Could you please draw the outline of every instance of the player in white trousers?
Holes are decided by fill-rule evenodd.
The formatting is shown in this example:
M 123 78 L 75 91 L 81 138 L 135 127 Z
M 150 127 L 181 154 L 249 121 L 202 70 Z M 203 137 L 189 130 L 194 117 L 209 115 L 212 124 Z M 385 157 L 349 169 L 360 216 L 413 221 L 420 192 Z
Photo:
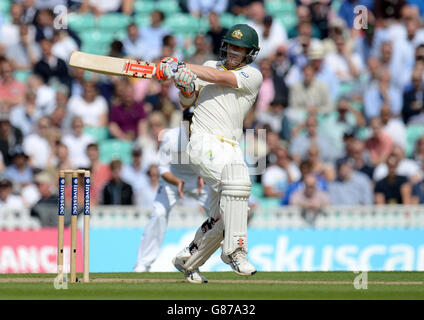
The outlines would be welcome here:
M 187 259 L 187 247 L 172 260 L 177 269 L 184 272 L 188 281 L 200 283 L 187 277 L 188 272 L 198 269 L 220 246 L 223 239 L 221 259 L 231 266 L 236 273 L 242 275 L 253 275 L 257 269 L 247 260 L 247 232 L 248 202 L 251 184 L 247 166 L 244 161 L 243 153 L 239 145 L 242 137 L 244 118 L 256 99 L 263 80 L 260 71 L 249 65 L 256 57 L 259 51 L 258 36 L 254 29 L 245 24 L 231 26 L 222 41 L 219 61 L 207 61 L 203 66 L 183 63 L 171 57 L 164 58 L 159 65 L 159 75 L 164 80 L 171 78 L 180 90 L 179 98 L 183 109 L 195 105 L 187 151 L 194 169 L 204 180 L 210 188 L 210 212 L 215 221 L 213 227 L 205 233 Z
M 139 247 L 137 261 L 133 272 L 147 272 L 158 256 L 167 226 L 170 211 L 176 203 L 184 194 L 189 195 L 198 201 L 208 215 L 209 213 L 208 197 L 207 186 L 203 188 L 203 182 L 192 169 L 188 162 L 188 158 L 185 151 L 188 141 L 188 126 L 183 125 L 179 127 L 167 130 L 163 137 L 159 150 L 160 156 L 159 171 L 161 176 L 161 180 L 157 194 L 153 204 L 153 210 L 151 218 L 145 228 Z M 190 123 L 192 113 L 189 109 L 185 109 L 183 115 L 183 120 Z M 198 277 L 203 283 L 208 280 L 200 278 L 197 274 L 195 269 L 189 276 L 193 278 Z M 200 231 L 195 234 L 197 238 L 201 237 L 203 233 Z

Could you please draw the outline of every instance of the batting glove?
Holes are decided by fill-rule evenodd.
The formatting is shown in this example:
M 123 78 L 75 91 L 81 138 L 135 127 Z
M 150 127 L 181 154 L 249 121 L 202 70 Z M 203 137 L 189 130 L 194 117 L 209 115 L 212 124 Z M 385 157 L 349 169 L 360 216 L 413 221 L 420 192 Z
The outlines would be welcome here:
M 172 71 L 173 65 L 175 69 L 175 66 L 178 62 L 177 58 L 173 57 L 166 57 L 161 60 L 156 69 L 156 77 L 160 80 L 164 81 L 172 77 L 173 72 Z
M 177 70 L 173 77 L 174 79 L 175 86 L 181 90 L 184 94 L 189 95 L 195 90 L 195 80 L 197 79 L 197 75 L 192 72 L 192 71 L 185 66 Z

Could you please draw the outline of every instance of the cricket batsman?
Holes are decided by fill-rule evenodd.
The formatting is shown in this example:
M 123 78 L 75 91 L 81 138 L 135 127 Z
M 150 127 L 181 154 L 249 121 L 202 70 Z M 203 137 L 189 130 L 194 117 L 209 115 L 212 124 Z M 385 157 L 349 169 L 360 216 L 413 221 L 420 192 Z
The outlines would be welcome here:
M 183 108 L 195 106 L 190 132 L 190 138 L 186 150 L 195 171 L 210 188 L 209 195 L 211 214 L 214 218 L 214 222 L 194 248 L 188 258 L 178 255 L 172 260 L 177 269 L 185 273 L 187 281 L 191 282 L 187 274 L 199 268 L 220 246 L 223 239 L 221 260 L 230 265 L 237 274 L 247 276 L 255 274 L 256 270 L 246 257 L 248 251 L 247 236 L 248 202 L 251 184 L 247 166 L 244 161 L 243 154 L 239 144 L 242 138 L 244 118 L 254 103 L 263 81 L 260 71 L 249 65 L 255 60 L 259 51 L 258 36 L 255 30 L 246 24 L 238 24 L 231 27 L 223 38 L 218 61 L 208 61 L 203 65 L 186 64 L 172 57 L 163 58 L 157 69 L 158 77 L 162 80 L 173 79 L 175 85 L 180 89 L 179 98 Z

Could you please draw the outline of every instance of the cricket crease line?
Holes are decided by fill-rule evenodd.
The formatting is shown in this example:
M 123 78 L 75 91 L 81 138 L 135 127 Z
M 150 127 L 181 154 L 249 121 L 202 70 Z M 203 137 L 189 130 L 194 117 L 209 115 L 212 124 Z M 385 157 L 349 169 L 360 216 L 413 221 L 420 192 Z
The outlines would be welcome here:
M 352 285 L 354 281 L 340 281 L 304 280 L 306 281 L 298 280 L 209 280 L 209 283 L 232 284 L 266 284 L 289 285 L 297 284 L 302 285 Z M 187 283 L 187 281 L 183 279 L 130 279 L 108 278 L 92 278 L 89 283 Z M 53 278 L 0 278 L 0 283 L 49 283 L 55 280 Z M 368 281 L 368 285 L 424 285 L 424 281 Z

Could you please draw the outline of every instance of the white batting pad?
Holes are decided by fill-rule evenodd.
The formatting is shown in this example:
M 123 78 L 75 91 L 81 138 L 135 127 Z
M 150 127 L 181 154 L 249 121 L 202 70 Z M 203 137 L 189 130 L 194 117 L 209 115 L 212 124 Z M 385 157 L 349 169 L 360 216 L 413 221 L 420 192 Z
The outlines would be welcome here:
M 223 170 L 222 177 L 222 190 L 220 204 L 220 210 L 223 220 L 225 229 L 223 251 L 226 256 L 232 253 L 238 248 L 242 248 L 247 254 L 247 229 L 248 207 L 248 201 L 250 194 L 250 188 L 251 184 L 247 166 L 242 162 L 237 162 L 226 165 Z

